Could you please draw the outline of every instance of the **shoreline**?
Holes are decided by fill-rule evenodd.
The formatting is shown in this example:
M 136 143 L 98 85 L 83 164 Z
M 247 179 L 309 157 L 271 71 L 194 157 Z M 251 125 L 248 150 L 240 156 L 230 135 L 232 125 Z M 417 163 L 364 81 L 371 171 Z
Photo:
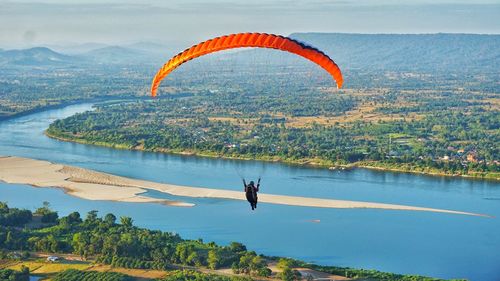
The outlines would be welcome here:
M 87 169 L 40 160 L 10 156 L 0 156 L 0 181 L 13 184 L 26 184 L 36 187 L 53 187 L 63 189 L 67 194 L 87 200 L 101 200 L 138 203 L 158 203 L 171 206 L 186 207 L 191 207 L 195 205 L 188 202 L 174 201 L 150 197 L 143 194 L 149 190 L 153 190 L 176 196 L 196 198 L 213 198 L 246 201 L 244 192 L 231 190 L 184 186 L 160 183 L 123 177 Z M 262 203 L 307 207 L 345 209 L 374 209 L 430 212 L 472 216 L 491 217 L 487 215 L 462 211 L 450 210 L 404 205 L 359 201 L 342 200 L 268 194 L 261 193 L 258 200 Z
M 80 104 L 91 103 L 95 103 L 100 102 L 107 101 L 107 99 L 99 99 L 95 98 L 97 99 L 80 99 L 72 101 L 60 102 L 62 103 L 47 105 L 48 106 L 37 107 L 24 111 L 16 113 L 12 115 L 6 116 L 1 116 L 0 118 L 0 122 L 2 121 L 6 121 L 17 118 L 27 116 L 31 114 L 38 113 L 50 110 L 59 109 L 66 108 L 64 107 L 71 106 Z
M 61 109 L 70 106 L 82 104 L 94 104 L 110 102 L 119 101 L 127 101 L 131 100 L 132 101 L 138 99 L 147 99 L 150 97 L 138 96 L 125 96 L 119 99 L 115 97 L 100 97 L 85 99 L 78 99 L 67 101 L 63 101 L 60 103 L 53 104 L 45 106 L 34 107 L 34 108 L 16 113 L 6 116 L 0 116 L 0 122 L 9 120 L 30 115 L 31 114 L 38 113 L 50 110 Z
M 478 180 L 487 181 L 500 182 L 500 178 L 492 177 L 493 178 L 459 174 L 450 174 L 435 172 L 413 171 L 409 171 L 404 169 L 392 168 L 388 168 L 366 165 L 358 165 L 354 164 L 355 168 L 359 168 L 377 171 L 383 172 L 387 172 L 402 173 L 419 175 L 433 177 L 437 177 L 458 178 L 462 178 L 470 180 Z
M 96 143 L 80 139 L 74 139 L 57 136 L 50 134 L 46 129 L 44 133 L 47 137 L 62 141 L 88 145 L 92 145 L 116 149 L 131 150 L 137 151 L 161 153 L 187 156 L 234 160 L 249 161 L 258 161 L 276 163 L 281 163 L 289 165 L 301 166 L 324 169 L 335 170 L 339 169 L 343 170 L 350 169 L 366 169 L 374 171 L 411 174 L 435 177 L 460 178 L 471 180 L 476 180 L 500 182 L 500 177 L 491 177 L 477 176 L 465 174 L 451 174 L 439 172 L 430 172 L 410 170 L 403 169 L 372 166 L 361 163 L 341 164 L 335 164 L 328 160 L 316 159 L 286 160 L 277 158 L 273 159 L 267 158 L 252 158 L 241 156 L 226 156 L 207 153 L 187 151 L 181 151 L 166 149 L 153 149 L 155 150 L 136 148 L 138 147 L 129 147 L 125 145 L 116 144 L 101 142 Z

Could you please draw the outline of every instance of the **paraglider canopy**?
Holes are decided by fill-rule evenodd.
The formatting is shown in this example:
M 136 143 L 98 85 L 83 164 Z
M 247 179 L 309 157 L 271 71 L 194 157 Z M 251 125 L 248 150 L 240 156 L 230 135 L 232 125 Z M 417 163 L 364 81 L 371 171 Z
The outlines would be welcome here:
M 158 88 L 163 78 L 175 69 L 184 63 L 195 58 L 211 53 L 229 49 L 247 47 L 268 48 L 286 51 L 303 57 L 315 63 L 320 66 L 328 72 L 336 82 L 337 88 L 341 89 L 343 82 L 343 78 L 340 69 L 334 61 L 328 56 L 319 50 L 296 40 L 284 36 L 262 33 L 237 33 L 214 38 L 200 43 L 189 48 L 173 57 L 158 70 L 152 82 L 151 91 L 152 97 L 156 96 Z

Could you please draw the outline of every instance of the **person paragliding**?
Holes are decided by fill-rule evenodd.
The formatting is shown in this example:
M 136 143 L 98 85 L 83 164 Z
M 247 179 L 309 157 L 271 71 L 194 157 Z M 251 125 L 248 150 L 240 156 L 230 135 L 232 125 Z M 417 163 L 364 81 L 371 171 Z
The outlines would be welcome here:
M 317 64 L 329 73 L 336 82 L 338 88 L 342 88 L 343 80 L 340 68 L 330 57 L 321 51 L 313 47 L 288 37 L 278 35 L 263 33 L 237 33 L 218 37 L 205 41 L 193 46 L 174 56 L 159 69 L 153 79 L 151 87 L 151 95 L 155 97 L 161 82 L 164 78 L 181 65 L 196 58 L 212 53 L 230 49 L 247 47 L 275 49 L 292 53 L 305 58 Z
M 254 182 L 255 181 L 250 181 L 247 185 L 245 179 L 243 179 L 244 189 L 246 196 L 247 201 L 250 203 L 252 210 L 254 210 L 257 208 L 257 204 L 258 200 L 257 192 L 259 192 L 260 183 L 261 179 L 259 178 L 256 186 Z

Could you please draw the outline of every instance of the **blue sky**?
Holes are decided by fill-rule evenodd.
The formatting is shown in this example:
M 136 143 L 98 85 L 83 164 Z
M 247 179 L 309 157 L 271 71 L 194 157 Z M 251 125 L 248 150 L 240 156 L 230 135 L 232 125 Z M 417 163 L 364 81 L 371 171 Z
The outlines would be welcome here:
M 110 44 L 117 44 L 140 41 L 156 41 L 161 43 L 181 46 L 213 36 L 235 32 L 252 31 L 276 33 L 287 35 L 293 32 L 342 32 L 365 33 L 432 33 L 443 32 L 500 34 L 500 0 L 481 0 L 475 1 L 453 0 L 410 0 L 406 1 L 388 0 L 276 0 L 272 1 L 256 0 L 147 0 L 143 1 L 133 0 L 18 0 L 14 1 L 0 0 L 0 47 L 22 47 L 49 44 L 78 44 L 88 42 L 98 42 Z

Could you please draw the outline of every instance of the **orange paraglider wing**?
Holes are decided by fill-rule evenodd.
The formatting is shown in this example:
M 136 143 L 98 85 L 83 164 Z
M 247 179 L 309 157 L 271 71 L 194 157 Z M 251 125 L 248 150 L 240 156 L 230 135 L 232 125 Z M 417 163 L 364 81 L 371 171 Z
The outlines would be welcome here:
M 171 58 L 156 74 L 152 82 L 151 91 L 152 97 L 156 96 L 158 88 L 162 80 L 171 72 L 182 64 L 195 58 L 211 53 L 228 49 L 247 47 L 270 48 L 289 52 L 303 57 L 317 64 L 327 71 L 336 82 L 337 88 L 341 88 L 343 83 L 343 78 L 340 70 L 336 63 L 328 56 L 314 47 L 308 46 L 296 40 L 286 37 L 277 35 L 262 33 L 238 33 L 214 38 L 195 45 Z

